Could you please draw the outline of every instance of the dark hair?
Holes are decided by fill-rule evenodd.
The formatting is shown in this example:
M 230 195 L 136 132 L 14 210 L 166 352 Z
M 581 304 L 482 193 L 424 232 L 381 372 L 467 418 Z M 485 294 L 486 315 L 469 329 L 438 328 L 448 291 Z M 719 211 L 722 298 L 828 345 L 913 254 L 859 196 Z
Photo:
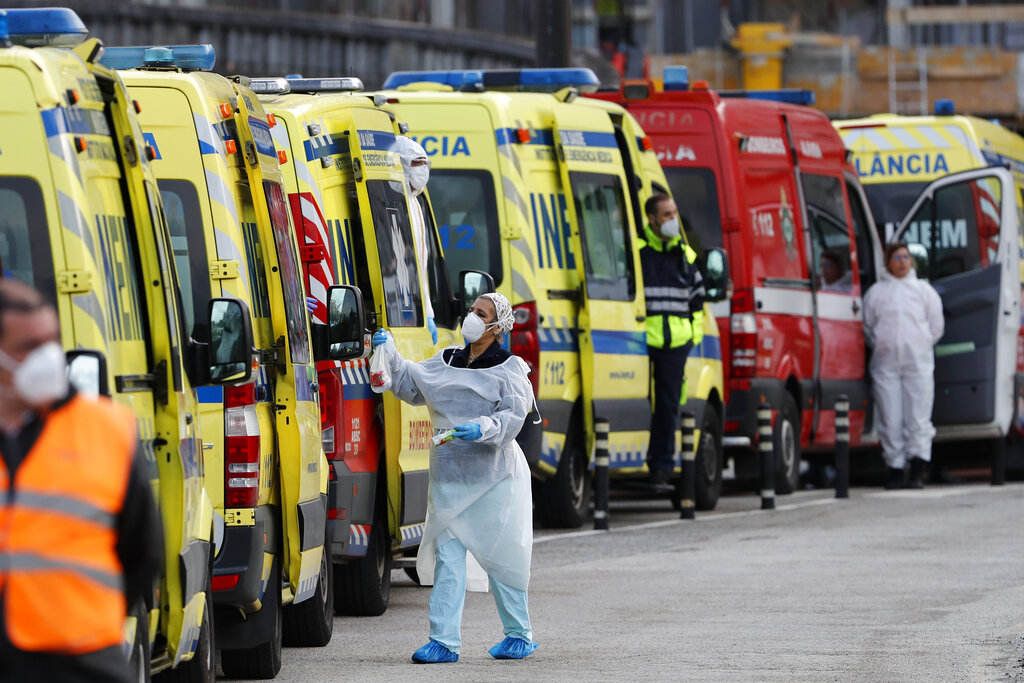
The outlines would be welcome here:
M 884 261 L 887 268 L 893 254 L 900 249 L 905 249 L 909 252 L 909 248 L 907 243 L 900 241 L 886 244 L 884 255 Z
M 20 281 L 9 278 L 1 278 L 0 283 L 0 339 L 3 335 L 3 315 L 9 312 L 30 313 L 52 306 L 38 290 Z
M 831 261 L 839 270 L 844 271 L 845 269 L 844 263 L 842 257 L 837 253 L 833 251 L 823 251 L 820 258 Z
M 658 192 L 652 195 L 645 203 L 645 213 L 649 216 L 656 216 L 657 214 L 659 204 L 664 201 L 671 200 L 671 197 L 665 193 Z

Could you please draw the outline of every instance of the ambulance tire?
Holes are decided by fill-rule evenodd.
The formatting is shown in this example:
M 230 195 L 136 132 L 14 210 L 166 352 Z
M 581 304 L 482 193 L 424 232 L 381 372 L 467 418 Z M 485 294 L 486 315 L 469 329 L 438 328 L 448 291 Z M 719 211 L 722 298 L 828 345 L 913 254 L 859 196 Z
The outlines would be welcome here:
M 322 556 L 319 576 L 315 594 L 299 604 L 285 607 L 283 619 L 284 630 L 283 637 L 285 646 L 322 647 L 330 643 L 332 637 L 334 625 L 334 574 L 330 556 L 330 547 L 326 544 Z
M 773 444 L 776 456 L 776 480 L 775 487 L 776 493 L 784 495 L 793 493 L 799 485 L 801 454 L 800 433 L 800 418 L 796 401 L 790 393 L 784 391 L 775 422 L 773 433 Z
M 534 503 L 543 525 L 550 528 L 580 528 L 587 517 L 591 500 L 591 481 L 589 472 L 587 455 L 584 449 L 581 430 L 572 430 L 567 437 L 566 447 L 563 452 L 555 475 L 546 481 L 538 483 Z
M 696 483 L 695 490 L 695 506 L 697 511 L 711 511 L 716 507 L 723 485 L 723 471 L 724 455 L 722 447 L 722 431 L 721 420 L 715 407 L 709 404 L 705 406 L 695 460 Z
M 272 617 L 275 621 L 274 634 L 269 641 L 248 648 L 233 650 L 221 650 L 221 665 L 226 678 L 267 680 L 275 678 L 281 669 L 282 657 L 283 611 L 280 601 L 282 588 L 280 563 L 282 559 L 279 555 L 274 560 L 264 597 L 268 598 L 264 602 L 261 610 L 273 609 L 275 613 Z
M 150 663 L 149 616 L 144 600 L 138 599 L 129 612 L 129 616 L 135 616 L 137 624 L 129 658 L 129 666 L 134 679 L 140 683 L 147 683 L 151 680 Z
M 392 556 L 387 517 L 379 510 L 371 529 L 366 555 L 343 564 L 334 565 L 334 608 L 336 614 L 347 616 L 381 616 L 387 609 L 390 597 Z M 386 504 L 386 493 L 383 497 L 378 493 L 378 504 Z
M 158 683 L 213 683 L 216 679 L 216 654 L 213 636 L 214 631 L 213 622 L 213 610 L 211 576 L 207 585 L 204 612 L 195 653 L 189 661 L 181 663 L 175 668 L 165 670 L 155 677 Z

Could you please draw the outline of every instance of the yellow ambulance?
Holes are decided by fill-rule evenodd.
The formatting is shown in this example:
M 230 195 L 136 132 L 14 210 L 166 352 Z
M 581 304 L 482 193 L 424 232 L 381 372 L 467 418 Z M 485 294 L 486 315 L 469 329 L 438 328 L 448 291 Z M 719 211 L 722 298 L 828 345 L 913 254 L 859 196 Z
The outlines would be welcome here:
M 646 221 L 643 203 L 655 191 L 667 192 L 668 185 L 651 146 L 637 122 L 620 106 L 577 97 L 580 89 L 595 89 L 599 82 L 587 69 L 525 69 L 504 71 L 401 72 L 389 76 L 381 94 L 432 159 L 430 194 L 450 274 L 477 267 L 491 274 L 498 290 L 510 299 L 517 317 L 509 348 L 529 363 L 542 424 L 526 426 L 518 438 L 536 477 L 534 503 L 543 523 L 553 526 L 580 526 L 588 510 L 594 418 L 609 419 L 611 476 L 631 479 L 646 472 L 645 457 L 651 413 L 643 288 L 637 241 Z M 687 367 L 688 408 L 697 414 L 701 429 L 698 477 L 704 507 L 713 507 L 721 484 L 722 368 L 713 316 L 705 314 L 707 333 Z
M 1019 474 L 1024 465 L 1024 321 L 1011 314 L 1020 309 L 1024 278 L 1024 239 L 1017 226 L 1024 226 L 1024 139 L 995 122 L 956 113 L 952 100 L 937 100 L 933 116 L 904 116 L 889 114 L 833 122 L 855 164 L 882 241 L 904 240 L 914 255 L 919 276 L 928 279 L 943 299 L 946 332 L 936 348 L 934 421 L 938 441 L 986 440 L 1008 448 L 1008 466 Z M 901 223 L 900 218 L 912 209 L 918 194 L 933 180 L 973 171 L 952 187 L 921 207 L 930 211 Z M 1007 198 L 991 167 L 1009 168 L 1013 177 L 1013 196 Z M 1017 220 L 1007 220 L 1004 204 L 1015 207 Z M 987 458 L 989 450 L 974 448 L 970 452 Z
M 235 380 L 235 385 L 200 392 L 203 447 L 207 461 L 207 489 L 217 512 L 213 580 L 215 638 L 224 671 L 228 676 L 270 678 L 279 672 L 282 641 L 303 645 L 325 645 L 333 629 L 330 564 L 325 552 L 327 468 L 322 449 L 316 379 L 299 258 L 280 166 L 290 161 L 276 152 L 270 130 L 275 124 L 248 88 L 211 72 L 216 57 L 210 45 L 193 46 L 108 48 L 102 62 L 118 69 L 131 94 L 141 105 L 140 122 L 153 150 L 153 165 L 166 209 L 189 332 L 199 343 L 210 344 L 212 361 Z M 220 295 L 244 302 L 245 315 L 224 317 L 217 326 L 207 324 L 200 314 L 207 300 Z
M 288 78 L 255 79 L 249 84 L 278 124 L 270 130 L 279 153 L 291 159 L 282 168 L 302 254 L 304 283 L 315 308 L 311 314 L 316 322 L 325 322 L 328 289 L 334 284 L 357 285 L 377 325 L 387 325 L 404 357 L 422 361 L 436 352 L 422 312 L 421 296 L 431 297 L 441 347 L 452 341 L 461 311 L 455 306 L 436 233 L 428 234 L 428 292 L 421 292 L 409 215 L 408 196 L 398 153 L 392 150 L 402 127 L 373 98 L 360 93 L 363 84 L 356 78 Z M 385 611 L 389 599 L 392 555 L 414 552 L 420 543 L 425 519 L 431 429 L 427 409 L 398 402 L 389 392 L 380 396 L 370 391 L 366 358 L 340 364 L 330 361 L 318 364 L 325 451 L 330 463 L 329 538 L 334 565 L 334 602 L 338 614 L 379 615 Z
M 16 44 L 0 48 L 0 223 L 0 259 L 4 275 L 35 285 L 58 308 L 63 344 L 68 351 L 71 377 L 81 392 L 107 395 L 133 409 L 140 425 L 140 446 L 153 468 L 153 485 L 163 521 L 165 567 L 148 608 L 134 606 L 125 632 L 134 667 L 182 680 L 214 680 L 215 670 L 210 608 L 210 565 L 213 511 L 204 487 L 204 463 L 199 441 L 196 385 L 208 382 L 208 373 L 188 371 L 195 350 L 183 325 L 163 208 L 133 103 L 115 72 L 94 63 L 102 48 L 72 11 L 64 9 L 12 10 L 0 22 L 0 47 L 10 39 Z

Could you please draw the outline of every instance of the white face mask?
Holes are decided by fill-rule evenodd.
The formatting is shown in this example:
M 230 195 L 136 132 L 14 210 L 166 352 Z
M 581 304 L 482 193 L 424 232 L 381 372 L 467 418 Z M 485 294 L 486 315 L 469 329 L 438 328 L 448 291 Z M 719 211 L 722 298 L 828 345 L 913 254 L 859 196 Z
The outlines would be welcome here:
M 429 179 L 430 169 L 429 164 L 424 164 L 417 166 L 412 166 L 409 171 L 408 180 L 411 188 L 415 191 L 421 191 L 426 185 Z
M 479 340 L 487 329 L 497 323 L 487 324 L 476 314 L 470 311 L 466 316 L 462 324 L 461 332 L 466 341 L 472 344 Z
M 20 364 L 0 350 L 0 364 L 13 373 L 14 387 L 17 393 L 25 402 L 34 407 L 39 407 L 64 397 L 68 392 L 66 356 L 60 344 L 56 342 L 47 342 L 29 352 Z
M 673 218 L 661 224 L 659 228 L 662 236 L 670 240 L 680 235 L 680 226 L 678 218 Z

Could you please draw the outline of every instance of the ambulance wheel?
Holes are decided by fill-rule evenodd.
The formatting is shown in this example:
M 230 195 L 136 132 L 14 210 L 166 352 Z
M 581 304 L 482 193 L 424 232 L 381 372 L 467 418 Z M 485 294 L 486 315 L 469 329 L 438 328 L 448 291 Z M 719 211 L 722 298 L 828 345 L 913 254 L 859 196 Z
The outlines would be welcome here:
M 695 460 L 696 481 L 695 492 L 695 506 L 698 511 L 712 511 L 716 506 L 722 490 L 723 468 L 722 432 L 721 421 L 715 408 L 710 404 L 705 406 Z
M 544 525 L 553 528 L 579 528 L 585 520 L 589 509 L 591 480 L 589 475 L 587 455 L 583 447 L 582 433 L 576 432 L 567 437 L 566 447 L 561 456 L 556 474 L 548 480 L 538 484 L 537 489 L 538 495 L 534 501 Z
M 334 623 L 334 574 L 331 563 L 329 545 L 325 545 L 322 555 L 317 586 L 314 595 L 299 604 L 287 606 L 284 611 L 284 643 L 289 646 L 324 647 L 331 641 Z
M 275 678 L 281 669 L 282 655 L 283 611 L 280 603 L 282 586 L 281 579 L 280 557 L 275 557 L 264 595 L 264 600 L 261 610 L 255 614 L 274 620 L 274 631 L 270 640 L 249 648 L 221 651 L 221 665 L 227 678 L 267 680 Z M 264 610 L 273 610 L 273 615 L 263 613 Z M 251 620 L 260 616 L 250 615 Z
M 777 494 L 790 494 L 799 487 L 801 453 L 800 436 L 800 418 L 796 402 L 791 394 L 787 392 L 782 394 L 782 401 L 778 411 L 773 432 L 773 444 L 776 455 L 776 481 L 775 486 Z
M 151 680 L 150 667 L 149 614 L 144 601 L 139 598 L 128 614 L 136 618 L 136 629 L 129 657 L 129 665 L 133 678 L 140 683 L 147 683 Z
M 334 609 L 337 614 L 348 616 L 380 616 L 386 611 L 390 596 L 392 556 L 390 539 L 386 517 L 378 513 L 371 530 L 366 555 L 343 564 L 334 565 Z
M 189 661 L 180 663 L 177 667 L 165 670 L 156 676 L 156 680 L 160 683 L 214 683 L 216 675 L 215 646 L 213 640 L 213 614 L 212 587 L 208 578 L 204 611 L 195 652 Z

